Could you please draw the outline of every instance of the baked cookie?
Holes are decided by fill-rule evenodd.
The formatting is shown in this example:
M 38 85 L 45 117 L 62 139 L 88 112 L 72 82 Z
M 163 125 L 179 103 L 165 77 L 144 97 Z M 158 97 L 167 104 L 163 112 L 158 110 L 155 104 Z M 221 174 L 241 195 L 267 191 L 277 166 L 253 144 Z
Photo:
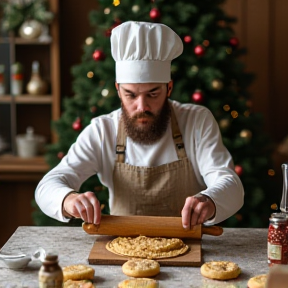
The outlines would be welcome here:
M 143 236 L 134 237 L 118 237 L 114 239 L 106 244 L 106 249 L 111 252 L 119 255 L 133 257 L 141 258 L 156 259 L 174 257 L 185 253 L 189 248 L 181 239 L 175 238 L 149 237 Z
M 235 278 L 237 278 L 241 272 L 241 270 L 238 266 L 238 265 L 232 262 L 228 261 L 210 261 L 212 262 L 207 262 L 202 265 L 200 270 L 202 275 L 208 278 L 212 279 L 223 280 L 227 280 Z
M 159 288 L 158 282 L 156 280 L 147 278 L 137 278 L 133 279 L 130 279 L 124 280 L 118 284 L 118 288 L 155 288 Z
M 148 259 L 132 259 L 125 262 L 122 266 L 122 272 L 128 276 L 135 277 L 142 277 L 140 278 L 147 277 L 152 277 L 156 275 L 160 272 L 160 266 L 158 262 L 154 260 Z
M 85 265 L 81 264 L 77 264 L 77 265 L 66 266 L 62 268 L 63 274 L 63 280 L 64 282 L 70 279 L 71 280 L 93 280 L 95 271 L 92 267 Z
M 264 288 L 267 280 L 267 275 L 265 274 L 260 274 L 262 275 L 257 275 L 249 279 L 248 283 L 247 284 L 248 287 L 251 288 Z
M 95 288 L 95 287 L 91 281 L 87 280 L 72 280 L 70 279 L 66 281 L 63 284 L 63 288 Z

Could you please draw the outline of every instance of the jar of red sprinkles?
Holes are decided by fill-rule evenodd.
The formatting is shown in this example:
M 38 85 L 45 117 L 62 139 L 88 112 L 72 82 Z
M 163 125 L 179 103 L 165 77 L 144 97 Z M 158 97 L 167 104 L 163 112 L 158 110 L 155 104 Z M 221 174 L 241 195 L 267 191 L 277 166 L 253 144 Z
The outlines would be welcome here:
M 273 266 L 275 264 L 288 264 L 288 215 L 284 213 L 273 213 L 269 219 L 270 225 L 269 223 L 268 236 L 268 262 L 269 266 Z

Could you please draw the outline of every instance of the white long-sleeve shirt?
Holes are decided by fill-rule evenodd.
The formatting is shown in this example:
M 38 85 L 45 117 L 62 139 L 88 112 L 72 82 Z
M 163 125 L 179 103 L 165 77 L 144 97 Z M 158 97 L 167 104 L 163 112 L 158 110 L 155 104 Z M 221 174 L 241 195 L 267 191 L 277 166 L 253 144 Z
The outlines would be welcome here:
M 242 184 L 234 169 L 234 165 L 230 154 L 223 144 L 218 125 L 211 112 L 206 107 L 190 104 L 182 104 L 172 100 L 173 107 L 183 139 L 187 155 L 191 162 L 198 181 L 208 188 L 200 192 L 210 197 L 216 205 L 216 213 L 214 218 L 205 224 L 215 224 L 223 221 L 238 211 L 243 205 L 244 192 Z M 93 175 L 97 173 L 101 182 L 109 189 L 109 203 L 113 203 L 113 172 L 116 155 L 115 150 L 118 125 L 121 114 L 121 108 L 108 114 L 94 118 L 91 122 L 80 134 L 77 140 L 71 147 L 67 154 L 57 166 L 46 174 L 36 188 L 35 197 L 37 203 L 43 212 L 49 216 L 63 222 L 70 221 L 62 215 L 62 203 L 66 195 L 72 191 L 78 191 L 83 182 Z M 131 165 L 151 167 L 168 163 L 178 160 L 172 136 L 170 122 L 166 132 L 158 142 L 152 145 L 141 145 L 134 142 L 127 136 L 125 162 Z

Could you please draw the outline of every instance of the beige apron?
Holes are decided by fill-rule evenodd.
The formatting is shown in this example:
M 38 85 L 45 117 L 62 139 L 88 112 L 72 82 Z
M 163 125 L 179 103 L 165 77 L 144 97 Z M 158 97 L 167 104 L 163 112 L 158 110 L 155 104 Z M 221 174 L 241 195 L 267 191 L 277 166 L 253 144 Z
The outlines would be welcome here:
M 190 161 L 187 157 L 175 114 L 174 113 L 172 105 L 170 105 L 171 109 L 171 123 L 172 133 L 176 151 L 178 156 L 178 160 L 173 162 L 154 167 L 149 167 L 133 166 L 125 163 L 126 134 L 122 117 L 119 122 L 116 151 L 117 155 L 113 173 L 114 193 L 114 198 L 111 204 L 110 211 L 111 215 L 138 215 L 161 216 L 181 216 L 181 211 L 188 196 L 194 195 L 205 189 L 197 180 Z

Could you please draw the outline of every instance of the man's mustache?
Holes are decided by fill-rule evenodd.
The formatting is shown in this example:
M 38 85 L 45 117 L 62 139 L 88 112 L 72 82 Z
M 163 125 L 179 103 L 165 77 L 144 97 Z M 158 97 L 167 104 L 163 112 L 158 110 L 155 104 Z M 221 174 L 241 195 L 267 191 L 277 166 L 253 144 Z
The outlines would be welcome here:
M 147 116 L 151 118 L 154 118 L 155 116 L 152 112 L 148 111 L 144 111 L 146 112 L 142 112 L 137 114 L 132 117 L 133 119 L 146 118 L 147 118 Z

